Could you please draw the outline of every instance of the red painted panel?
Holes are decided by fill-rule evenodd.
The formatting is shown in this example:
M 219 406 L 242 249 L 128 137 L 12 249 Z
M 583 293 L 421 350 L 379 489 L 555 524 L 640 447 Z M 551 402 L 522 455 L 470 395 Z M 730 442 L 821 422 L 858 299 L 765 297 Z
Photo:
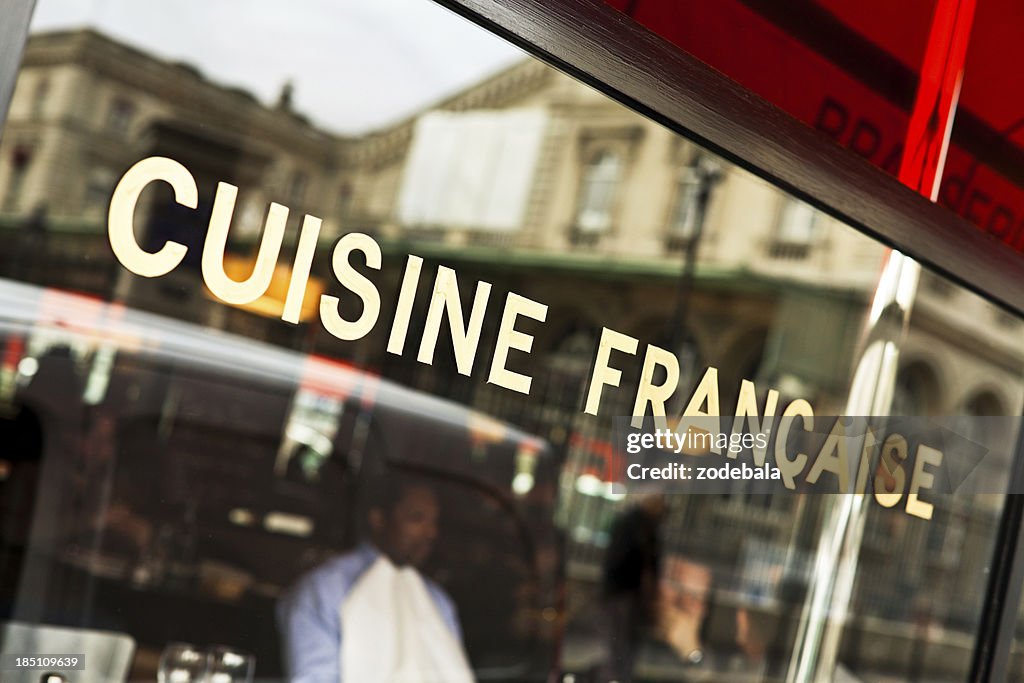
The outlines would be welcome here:
M 936 4 L 935 0 L 790 0 L 607 0 L 608 3 L 789 113 L 891 173 L 898 174 Z M 1024 78 L 1021 67 L 1024 60 L 1024 4 L 1013 0 L 987 0 L 978 4 L 968 48 L 961 94 L 938 200 L 1018 252 L 1024 252 Z

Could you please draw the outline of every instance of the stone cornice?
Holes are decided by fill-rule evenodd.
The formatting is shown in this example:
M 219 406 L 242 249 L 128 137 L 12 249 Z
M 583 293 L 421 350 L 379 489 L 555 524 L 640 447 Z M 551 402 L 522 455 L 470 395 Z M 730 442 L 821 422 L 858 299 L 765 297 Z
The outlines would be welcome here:
M 187 65 L 165 61 L 114 40 L 90 29 L 39 34 L 31 36 L 26 47 L 23 68 L 70 65 L 98 74 L 102 77 L 160 100 L 181 113 L 182 118 L 198 120 L 209 126 L 244 133 L 258 139 L 277 141 L 321 163 L 328 163 L 333 157 L 332 149 L 346 143 L 346 139 L 317 129 L 303 118 L 293 113 L 275 110 L 265 106 L 244 90 L 222 86 L 209 81 L 197 70 Z
M 65 65 L 80 68 L 159 100 L 175 111 L 174 117 L 201 122 L 207 126 L 258 140 L 286 146 L 328 169 L 351 165 L 363 169 L 378 169 L 400 162 L 408 148 L 416 120 L 421 112 L 434 110 L 457 111 L 504 108 L 537 92 L 553 79 L 557 72 L 539 61 L 524 59 L 474 85 L 442 99 L 397 123 L 357 137 L 347 137 L 320 130 L 297 114 L 267 107 L 246 91 L 217 84 L 207 79 L 194 67 L 161 59 L 90 29 L 33 34 L 29 39 L 23 62 L 24 69 Z

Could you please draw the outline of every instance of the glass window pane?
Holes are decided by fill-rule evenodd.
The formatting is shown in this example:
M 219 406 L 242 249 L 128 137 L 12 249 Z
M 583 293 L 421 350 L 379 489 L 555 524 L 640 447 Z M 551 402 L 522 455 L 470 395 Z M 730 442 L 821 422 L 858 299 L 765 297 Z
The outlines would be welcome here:
M 889 282 L 885 247 L 425 0 L 294 9 L 257 5 L 226 35 L 218 8 L 189 2 L 170 10 L 124 2 L 81 9 L 56 0 L 41 0 L 0 149 L 0 359 L 0 614 L 5 642 L 77 642 L 110 680 L 148 680 L 205 666 L 246 669 L 251 655 L 257 681 L 307 674 L 354 680 L 377 665 L 431 667 L 440 680 L 674 680 L 691 677 L 778 681 L 806 666 L 836 679 L 963 680 L 971 654 L 1010 458 L 1021 401 L 1020 322 L 938 276 L 910 266 Z M 632 454 L 622 424 L 657 411 L 675 428 L 700 411 L 720 419 L 718 436 L 755 436 L 745 413 L 783 447 L 691 448 L 670 454 L 685 466 L 786 466 L 794 484 L 761 489 L 755 480 L 658 488 L 629 474 L 650 453 Z M 841 468 L 827 438 L 844 415 L 907 443 L 880 438 Z M 933 434 L 953 439 L 936 462 Z M 876 414 L 849 414 L 867 398 Z M 782 421 L 814 413 L 804 429 Z M 898 308 L 913 303 L 905 329 Z

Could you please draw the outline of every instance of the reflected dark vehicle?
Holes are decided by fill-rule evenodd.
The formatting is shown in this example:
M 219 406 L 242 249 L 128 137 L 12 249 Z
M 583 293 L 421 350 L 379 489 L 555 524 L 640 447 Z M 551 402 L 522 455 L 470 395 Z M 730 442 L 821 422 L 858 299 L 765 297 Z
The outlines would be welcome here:
M 425 573 L 438 582 L 457 604 L 467 652 L 478 680 L 542 680 L 554 661 L 558 540 L 552 524 L 556 469 L 544 442 L 477 412 L 403 388 L 352 367 L 55 291 L 5 282 L 0 285 L 0 344 L 4 349 L 0 383 L 0 521 L 0 617 L 5 622 L 127 634 L 136 644 L 129 680 L 153 679 L 162 648 L 174 642 L 229 646 L 255 655 L 257 680 L 283 676 L 274 606 L 281 593 L 308 569 L 357 543 L 367 481 L 384 473 L 411 472 L 431 480 L 441 504 L 440 532 Z

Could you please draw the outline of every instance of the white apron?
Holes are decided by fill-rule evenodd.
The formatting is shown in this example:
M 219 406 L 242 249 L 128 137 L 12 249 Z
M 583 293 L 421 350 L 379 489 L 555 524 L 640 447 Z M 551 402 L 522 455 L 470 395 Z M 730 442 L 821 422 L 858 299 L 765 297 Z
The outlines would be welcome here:
M 380 556 L 359 579 L 339 606 L 342 640 L 340 651 L 340 667 L 343 683 L 473 683 L 474 679 L 461 645 L 444 621 L 422 578 L 416 570 L 408 567 L 398 569 L 386 557 Z

